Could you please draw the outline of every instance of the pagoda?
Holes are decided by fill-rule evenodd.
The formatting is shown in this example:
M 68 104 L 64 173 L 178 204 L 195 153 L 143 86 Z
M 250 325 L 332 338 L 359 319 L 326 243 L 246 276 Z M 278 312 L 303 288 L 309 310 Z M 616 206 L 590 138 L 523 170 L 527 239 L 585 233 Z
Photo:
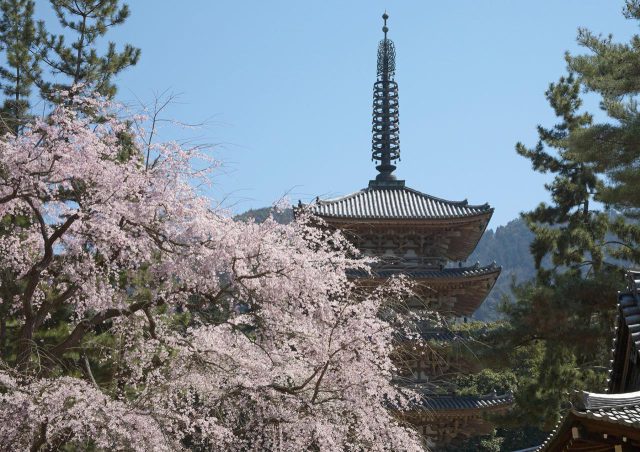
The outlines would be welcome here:
M 333 199 L 318 200 L 307 207 L 316 215 L 324 220 L 329 227 L 340 229 L 364 255 L 375 257 L 376 262 L 370 272 L 352 272 L 349 276 L 364 287 L 374 287 L 394 276 L 403 275 L 415 283 L 415 297 L 408 307 L 414 310 L 435 311 L 448 320 L 470 317 L 484 300 L 500 274 L 501 268 L 495 264 L 466 266 L 462 265 L 473 251 L 490 221 L 494 209 L 487 204 L 472 205 L 466 201 L 452 201 L 432 196 L 409 187 L 394 175 L 400 155 L 398 85 L 395 79 L 395 45 L 388 37 L 388 14 L 384 13 L 383 39 L 379 42 L 377 56 L 377 78 L 373 89 L 372 160 L 376 161 L 378 174 L 366 187 L 354 193 Z M 457 366 L 435 351 L 434 343 L 448 349 L 452 341 L 460 339 L 457 335 L 426 323 L 422 332 L 424 353 L 413 353 L 408 359 L 403 350 L 415 350 L 416 344 L 403 342 L 395 354 L 399 368 L 398 383 L 419 390 L 423 395 L 423 401 L 402 417 L 417 426 L 431 445 L 445 444 L 453 439 L 489 432 L 492 428 L 483 419 L 487 412 L 503 411 L 512 404 L 511 396 L 491 394 L 481 397 L 456 397 L 446 382 L 455 372 L 464 371 L 465 365 Z

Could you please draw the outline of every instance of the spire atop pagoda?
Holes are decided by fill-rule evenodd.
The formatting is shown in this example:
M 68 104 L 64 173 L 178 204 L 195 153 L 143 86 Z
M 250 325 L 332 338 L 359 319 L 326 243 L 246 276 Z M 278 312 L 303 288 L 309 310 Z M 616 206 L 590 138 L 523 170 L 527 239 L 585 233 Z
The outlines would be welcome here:
M 372 159 L 380 162 L 376 167 L 379 173 L 374 181 L 370 181 L 370 186 L 391 186 L 400 185 L 392 173 L 397 167 L 393 164 L 400 158 L 399 133 L 398 86 L 394 80 L 395 70 L 395 45 L 387 36 L 388 30 L 387 23 L 388 15 L 385 11 L 382 17 L 384 21 L 383 27 L 384 37 L 379 43 L 377 58 L 377 79 L 374 85 L 374 91 L 372 129 L 373 134 L 372 141 Z

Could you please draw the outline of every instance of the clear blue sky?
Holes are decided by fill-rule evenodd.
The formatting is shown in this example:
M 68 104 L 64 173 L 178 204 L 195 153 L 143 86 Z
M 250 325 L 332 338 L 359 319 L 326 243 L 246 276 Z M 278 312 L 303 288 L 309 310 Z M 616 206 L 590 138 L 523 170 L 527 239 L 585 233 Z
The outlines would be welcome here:
M 565 72 L 564 51 L 583 52 L 574 42 L 579 25 L 626 41 L 636 30 L 637 24 L 622 17 L 623 0 L 568 0 L 346 1 L 189 1 L 129 1 L 132 15 L 125 25 L 110 32 L 109 37 L 120 44 L 128 42 L 142 49 L 141 61 L 118 78 L 120 100 L 153 99 L 153 93 L 168 90 L 182 94 L 181 103 L 170 110 L 168 116 L 188 122 L 210 121 L 207 129 L 190 132 L 201 140 L 220 143 L 215 153 L 225 164 L 210 195 L 238 212 L 269 205 L 288 191 L 293 202 L 350 193 L 364 187 L 376 171 L 370 159 L 372 85 L 375 79 L 376 49 L 382 34 L 380 17 L 386 8 L 389 14 L 390 36 L 396 43 L 400 107 L 401 161 L 396 172 L 411 187 L 450 200 L 468 199 L 471 204 L 488 202 L 496 208 L 491 227 L 504 224 L 548 197 L 542 186 L 546 178 L 532 172 L 528 161 L 514 153 L 515 142 L 536 143 L 536 124 L 552 125 L 555 120 L 543 96 L 546 86 Z M 52 19 L 43 7 L 40 14 Z M 165 130 L 167 139 L 175 132 Z

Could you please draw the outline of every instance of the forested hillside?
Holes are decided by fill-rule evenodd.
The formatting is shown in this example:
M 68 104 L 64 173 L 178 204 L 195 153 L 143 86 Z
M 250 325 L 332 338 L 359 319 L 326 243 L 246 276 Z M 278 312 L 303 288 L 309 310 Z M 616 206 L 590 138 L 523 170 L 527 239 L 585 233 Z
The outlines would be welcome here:
M 293 213 L 292 209 L 286 209 L 282 211 L 277 211 L 276 209 L 268 207 L 264 207 L 266 208 L 251 209 L 235 217 L 236 220 L 245 220 L 254 219 L 258 223 L 265 221 L 271 214 L 278 223 L 286 224 L 292 221 L 293 217 Z
M 519 283 L 530 279 L 535 276 L 534 262 L 529 247 L 534 236 L 521 218 L 513 220 L 506 225 L 497 227 L 496 230 L 488 229 L 484 234 L 475 250 L 465 265 L 471 265 L 477 262 L 484 265 L 494 261 L 502 267 L 502 272 L 490 294 L 474 315 L 475 319 L 488 321 L 497 319 L 499 315 L 497 308 L 500 299 L 507 295 L 511 295 L 511 286 L 514 281 Z
M 513 281 L 522 282 L 535 277 L 535 271 L 533 259 L 530 253 L 529 246 L 533 238 L 533 234 L 527 227 L 523 220 L 518 218 L 513 220 L 506 225 L 497 227 L 495 231 L 491 229 L 486 230 L 474 251 L 465 265 L 472 265 L 478 261 L 482 266 L 494 261 L 502 267 L 502 272 L 496 284 L 483 304 L 474 315 L 477 320 L 490 321 L 499 318 L 497 308 L 500 301 L 505 295 L 511 295 L 511 286 Z M 270 208 L 251 209 L 235 218 L 243 220 L 251 218 L 262 223 L 271 213 L 279 223 L 288 223 L 292 218 L 291 208 L 281 212 L 276 212 Z

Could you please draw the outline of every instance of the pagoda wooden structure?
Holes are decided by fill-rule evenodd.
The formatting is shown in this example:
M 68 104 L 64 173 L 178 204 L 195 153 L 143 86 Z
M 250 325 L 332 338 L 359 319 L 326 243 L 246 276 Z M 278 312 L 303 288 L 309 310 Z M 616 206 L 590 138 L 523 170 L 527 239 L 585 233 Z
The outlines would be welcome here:
M 465 201 L 449 201 L 410 188 L 393 174 L 400 156 L 399 133 L 398 86 L 395 80 L 395 46 L 387 36 L 386 12 L 383 29 L 384 37 L 378 45 L 377 79 L 374 85 L 372 159 L 377 161 L 378 176 L 369 182 L 367 187 L 354 193 L 334 199 L 318 200 L 307 207 L 331 227 L 340 229 L 363 254 L 378 258 L 371 272 L 353 272 L 349 276 L 365 287 L 373 287 L 396 275 L 404 275 L 415 283 L 416 296 L 409 308 L 435 310 L 446 318 L 459 318 L 471 316 L 484 300 L 500 274 L 500 267 L 495 264 L 462 266 L 477 245 L 494 211 L 488 204 L 472 205 Z M 439 384 L 452 376 L 452 366 L 437 353 L 422 353 L 412 359 L 400 359 L 398 382 L 421 391 L 424 398 L 412 412 L 403 414 L 404 418 L 416 425 L 431 445 L 445 443 L 455 438 L 471 436 L 488 432 L 490 427 L 484 420 L 484 414 L 505 411 L 512 403 L 511 395 L 490 394 L 480 397 L 457 397 L 451 394 L 448 386 Z M 438 340 L 441 345 L 452 338 L 441 340 L 450 333 L 433 330 L 424 334 L 441 335 Z M 396 356 L 403 357 L 402 344 Z

